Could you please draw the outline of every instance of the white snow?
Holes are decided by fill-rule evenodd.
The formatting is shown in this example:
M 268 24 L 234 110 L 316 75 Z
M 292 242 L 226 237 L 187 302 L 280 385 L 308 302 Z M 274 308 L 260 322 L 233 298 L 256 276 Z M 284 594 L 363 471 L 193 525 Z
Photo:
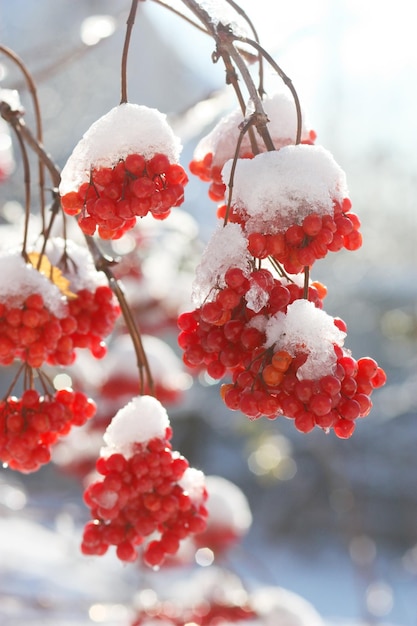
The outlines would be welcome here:
M 194 468 L 190 467 L 185 470 L 185 471 L 182 477 L 179 482 L 179 485 L 187 492 L 194 504 L 198 505 L 198 504 L 202 503 L 205 487 L 205 476 L 203 472 Z
M 196 275 L 193 283 L 192 298 L 193 303 L 197 308 L 209 297 L 210 293 L 215 286 L 221 288 L 225 286 L 224 276 L 227 270 L 232 267 L 239 268 L 249 275 L 251 256 L 247 249 L 247 241 L 239 224 L 233 223 L 229 223 L 224 226 L 219 226 L 210 239 L 202 255 L 200 263 L 196 270 Z
M 269 299 L 269 295 L 268 291 L 264 290 L 255 280 L 251 280 L 249 289 L 245 295 L 245 299 L 247 303 L 248 308 L 252 310 L 257 313 L 267 304 Z
M 104 273 L 96 270 L 93 259 L 87 248 L 79 245 L 70 239 L 65 240 L 57 237 L 48 240 L 46 248 L 46 254 L 52 265 L 56 266 L 60 263 L 60 268 L 63 274 L 70 282 L 70 290 L 76 293 L 82 289 L 93 291 L 100 285 L 107 285 L 108 281 Z M 62 258 L 65 250 L 67 257 L 67 265 L 65 269 L 62 266 Z
M 127 458 L 133 455 L 134 443 L 145 443 L 155 437 L 164 438 L 165 434 L 165 430 L 169 425 L 169 420 L 167 412 L 160 402 L 153 397 L 144 395 L 135 397 L 126 405 L 118 411 L 107 428 L 103 438 L 106 446 L 101 448 L 100 456 L 107 457 L 115 453 L 121 453 Z
M 299 595 L 284 588 L 271 586 L 269 587 L 262 587 L 255 591 L 251 595 L 251 605 L 261 617 L 261 623 L 265 626 L 307 626 L 324 626 L 324 622 L 311 603 L 306 600 Z
M 202 160 L 206 154 L 213 153 L 213 165 L 221 166 L 234 156 L 236 146 L 240 133 L 239 126 L 245 118 L 240 108 L 236 109 L 221 119 L 208 135 L 202 138 L 195 149 L 193 158 L 198 161 Z M 269 121 L 267 127 L 274 145 L 277 150 L 287 145 L 295 143 L 297 128 L 297 116 L 294 100 L 289 91 L 278 91 L 263 101 L 262 105 Z M 249 135 L 247 132 L 241 143 L 240 156 L 252 152 Z M 309 129 L 305 117 L 304 111 L 302 111 L 302 126 L 301 141 L 309 140 Z M 257 139 L 259 151 L 263 153 L 266 149 L 258 134 Z M 247 114 L 253 110 L 253 103 L 249 102 L 247 108 Z
M 336 162 L 330 152 L 322 147 L 298 144 L 286 146 L 279 150 L 260 154 L 252 159 L 239 159 L 236 168 L 233 183 L 232 203 L 238 210 L 242 210 L 250 216 L 245 226 L 248 233 L 255 232 L 271 233 L 286 230 L 291 224 L 301 224 L 305 216 L 312 213 L 317 213 L 321 215 L 333 214 L 333 200 L 342 201 L 348 194 L 345 174 Z M 232 161 L 228 161 L 222 171 L 223 180 L 228 183 L 231 171 Z
M 313 303 L 304 299 L 298 299 L 288 306 L 286 314 L 279 312 L 270 319 L 266 327 L 266 338 L 265 347 L 274 346 L 276 350 L 286 350 L 292 357 L 301 352 L 308 354 L 307 360 L 298 370 L 297 375 L 299 379 L 309 379 L 316 380 L 325 375 L 332 373 L 336 360 L 334 345 L 343 346 L 344 339 L 346 334 L 338 329 L 334 324 L 333 318 L 324 311 L 315 307 Z
M 44 275 L 36 270 L 32 265 L 25 262 L 20 252 L 8 253 L 4 252 L 0 254 L 0 302 L 6 303 L 10 306 L 18 307 L 22 305 L 24 301 L 28 296 L 36 293 L 42 295 L 45 307 L 58 318 L 62 318 L 66 315 L 67 309 L 66 301 L 58 287 L 54 284 Z
M 252 516 L 247 498 L 239 487 L 230 481 L 220 476 L 211 475 L 206 477 L 206 484 L 209 496 L 206 505 L 209 512 L 209 525 L 227 527 L 231 529 L 236 535 L 241 536 L 248 531 L 252 523 Z
M 13 111 L 17 111 L 23 114 L 24 113 L 24 109 L 21 103 L 19 93 L 17 90 L 9 89 L 0 89 L 0 101 L 6 102 L 10 107 Z
M 148 159 L 160 152 L 165 154 L 171 162 L 177 162 L 181 149 L 180 141 L 174 134 L 166 120 L 166 116 L 156 109 L 137 104 L 125 103 L 113 108 L 106 114 L 93 123 L 75 147 L 62 171 L 59 190 L 61 195 L 77 190 L 81 184 L 89 180 L 91 167 L 113 167 L 120 159 L 124 159 L 127 155 L 137 153 Z
M 0 119 L 0 178 L 9 176 L 13 171 L 15 166 L 15 162 L 13 157 L 12 142 L 9 125 L 2 119 Z
M 216 26 L 220 23 L 224 25 L 229 25 L 233 33 L 239 36 L 251 36 L 251 32 L 246 22 L 225 0 L 199 0 L 198 3 L 209 15 L 211 19 L 211 23 Z

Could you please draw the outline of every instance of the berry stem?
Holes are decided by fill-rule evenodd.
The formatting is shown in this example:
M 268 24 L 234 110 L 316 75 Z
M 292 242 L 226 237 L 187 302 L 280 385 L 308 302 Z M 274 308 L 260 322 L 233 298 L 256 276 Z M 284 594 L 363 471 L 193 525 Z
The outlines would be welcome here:
M 27 152 L 25 144 L 20 132 L 20 127 L 17 125 L 13 127 L 21 152 L 22 159 L 25 195 L 25 217 L 24 232 L 22 248 L 22 255 L 26 261 L 27 255 L 27 249 L 26 251 L 27 244 L 29 224 L 31 212 L 30 210 L 31 206 L 30 179 L 30 166 Z
M 226 0 L 226 1 L 248 24 L 252 32 L 256 42 L 259 43 L 259 38 L 257 32 L 253 23 L 249 17 L 243 9 L 233 0 Z M 264 76 L 263 65 L 263 58 L 261 54 L 258 54 L 259 70 L 259 81 L 258 92 L 262 99 L 265 94 L 263 83 Z
M 269 53 L 260 45 L 258 41 L 247 39 L 249 38 L 238 36 L 234 36 L 234 39 L 253 46 L 272 67 L 280 77 L 291 92 L 292 96 L 293 96 L 296 109 L 297 119 L 297 128 L 295 144 L 297 145 L 301 142 L 302 124 L 302 118 L 301 107 L 298 95 L 291 80 L 284 72 Z
M 35 117 L 36 131 L 36 137 L 39 144 L 43 143 L 42 121 L 36 85 L 31 74 L 22 59 L 13 51 L 7 47 L 0 45 L 0 51 L 4 54 L 17 65 L 24 76 L 30 94 L 31 94 Z M 45 196 L 44 192 L 45 186 L 45 181 L 44 162 L 40 157 L 38 163 L 39 188 L 40 206 L 40 210 L 43 227 L 45 227 Z
M 309 282 L 310 274 L 310 267 L 305 265 L 304 270 L 304 280 L 303 297 L 304 299 L 308 299 Z
M 2 400 L 6 400 L 10 395 L 14 388 L 23 370 L 28 365 L 24 362 L 22 362 L 19 367 L 12 381 L 7 390 L 3 396 Z
M 148 360 L 143 345 L 140 332 L 137 324 L 134 319 L 131 311 L 119 282 L 114 276 L 111 267 L 115 262 L 108 257 L 102 254 L 95 242 L 90 236 L 85 235 L 86 242 L 94 261 L 97 271 L 103 271 L 107 278 L 110 286 L 114 293 L 119 303 L 122 313 L 125 322 L 134 347 L 140 379 L 140 393 L 143 394 L 145 389 L 145 372 L 149 390 L 149 395 L 154 395 L 154 383 Z
M 126 23 L 127 25 L 122 56 L 121 69 L 121 97 L 120 104 L 126 103 L 128 102 L 127 91 L 127 64 L 129 47 L 130 43 L 131 35 L 135 21 L 136 11 L 137 13 L 138 0 L 132 0 L 132 2 L 128 18 Z
M 240 147 L 244 136 L 251 126 L 253 119 L 252 121 L 252 115 L 247 121 L 243 122 L 242 126 L 236 146 L 231 169 L 230 175 L 228 183 L 228 191 L 227 206 L 224 219 L 224 227 L 228 222 L 229 214 L 232 201 L 232 196 L 234 176 L 240 151 Z

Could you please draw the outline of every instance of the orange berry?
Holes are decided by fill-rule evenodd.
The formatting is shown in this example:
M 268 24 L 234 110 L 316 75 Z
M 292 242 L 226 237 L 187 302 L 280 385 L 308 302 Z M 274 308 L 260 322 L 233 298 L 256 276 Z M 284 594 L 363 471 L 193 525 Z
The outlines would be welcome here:
M 279 351 L 273 354 L 272 360 L 272 364 L 273 368 L 280 372 L 285 373 L 288 369 L 292 361 L 292 357 L 288 352 L 284 351 Z
M 262 377 L 264 381 L 268 386 L 275 387 L 281 383 L 284 377 L 284 372 L 279 371 L 272 365 L 268 365 L 263 369 L 262 373 Z

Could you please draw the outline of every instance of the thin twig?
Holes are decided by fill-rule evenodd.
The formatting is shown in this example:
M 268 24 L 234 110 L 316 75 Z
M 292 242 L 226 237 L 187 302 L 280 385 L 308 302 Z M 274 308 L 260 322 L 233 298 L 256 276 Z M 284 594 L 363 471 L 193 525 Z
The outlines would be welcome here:
M 0 51 L 10 59 L 18 66 L 24 77 L 30 94 L 31 94 L 35 116 L 36 130 L 36 136 L 38 143 L 42 144 L 43 140 L 42 121 L 40 108 L 35 81 L 22 59 L 12 50 L 7 47 L 0 45 Z M 40 200 L 40 211 L 43 228 L 45 227 L 45 197 L 44 188 L 45 184 L 44 169 L 44 165 L 41 159 L 38 159 L 39 194 Z
M 136 11 L 137 13 L 138 0 L 132 0 L 132 2 L 129 14 L 127 21 L 127 26 L 123 50 L 122 56 L 121 71 L 121 97 L 120 104 L 126 103 L 128 102 L 127 91 L 127 65 L 129 46 L 132 32 L 135 21 Z

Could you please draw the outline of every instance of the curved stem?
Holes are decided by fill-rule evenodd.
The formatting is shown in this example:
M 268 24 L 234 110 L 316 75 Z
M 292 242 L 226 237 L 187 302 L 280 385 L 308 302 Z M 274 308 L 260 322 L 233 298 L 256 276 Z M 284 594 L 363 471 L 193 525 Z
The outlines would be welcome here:
M 23 139 L 34 151 L 41 160 L 47 169 L 51 177 L 54 187 L 58 188 L 60 183 L 60 176 L 58 167 L 53 162 L 50 156 L 46 152 L 41 144 L 36 139 L 26 125 L 23 119 L 15 112 L 11 109 L 8 103 L 1 101 L 0 104 L 0 114 L 20 135 Z
M 253 34 L 255 41 L 259 43 L 259 37 L 253 23 L 249 17 L 243 9 L 233 0 L 226 0 L 227 3 L 246 21 L 250 28 Z M 265 94 L 263 83 L 264 74 L 263 69 L 263 58 L 261 54 L 258 54 L 259 70 L 259 81 L 258 92 L 261 97 Z
M 224 226 L 227 224 L 229 216 L 232 198 L 233 182 L 241 145 L 245 134 L 247 132 L 252 128 L 254 121 L 253 115 L 248 120 L 244 121 L 241 125 L 239 137 L 236 146 L 231 169 L 228 185 L 228 193 L 227 206 L 224 219 Z
M 138 0 L 132 0 L 130 11 L 127 21 L 127 26 L 123 50 L 122 56 L 121 71 L 121 97 L 120 104 L 126 103 L 128 102 L 127 91 L 127 64 L 129 47 L 130 43 L 131 35 L 135 21 L 136 11 L 137 13 Z
M 125 322 L 134 347 L 140 376 L 140 391 L 143 395 L 145 387 L 145 380 L 144 373 L 145 371 L 150 394 L 154 395 L 154 383 L 147 357 L 143 345 L 140 333 L 124 294 L 119 282 L 114 276 L 111 270 L 111 265 L 113 265 L 114 261 L 103 255 L 93 239 L 89 236 L 85 236 L 86 242 L 94 261 L 97 271 L 103 271 L 107 278 L 110 286 L 114 293 L 120 305 Z
M 22 248 L 22 255 L 26 261 L 27 255 L 27 243 L 29 226 L 31 202 L 30 187 L 30 168 L 28 156 L 25 144 L 20 133 L 20 127 L 17 125 L 13 126 L 19 145 L 21 151 L 24 174 L 25 200 L 25 213 L 24 234 Z
M 9 397 L 15 386 L 23 370 L 27 365 L 24 361 L 19 366 L 19 367 L 11 383 L 2 398 L 3 401 L 6 401 L 8 397 Z
M 255 112 L 257 115 L 256 128 L 261 136 L 267 150 L 270 151 L 276 150 L 269 132 L 267 128 L 268 118 L 264 111 L 261 99 L 256 88 L 246 64 L 239 53 L 234 46 L 231 38 L 236 38 L 227 31 L 225 31 L 222 39 L 221 48 L 226 50 L 233 60 L 237 67 L 244 81 L 249 93 L 249 95 L 254 104 Z
M 301 107 L 298 95 L 291 80 L 283 71 L 270 54 L 256 41 L 243 37 L 235 36 L 234 39 L 248 44 L 254 47 L 265 59 L 272 67 L 290 90 L 293 97 L 296 109 L 297 119 L 297 128 L 295 144 L 299 144 L 301 140 L 302 124 L 302 118 Z
M 7 47 L 0 45 L 0 51 L 15 63 L 19 68 L 24 76 L 27 86 L 32 98 L 35 117 L 36 129 L 36 137 L 39 144 L 42 144 L 43 140 L 42 125 L 42 120 L 36 85 L 31 74 L 22 60 L 16 53 Z M 40 196 L 40 210 L 43 227 L 45 227 L 45 197 L 44 190 L 45 184 L 44 169 L 44 165 L 41 159 L 38 159 L 39 192 Z

